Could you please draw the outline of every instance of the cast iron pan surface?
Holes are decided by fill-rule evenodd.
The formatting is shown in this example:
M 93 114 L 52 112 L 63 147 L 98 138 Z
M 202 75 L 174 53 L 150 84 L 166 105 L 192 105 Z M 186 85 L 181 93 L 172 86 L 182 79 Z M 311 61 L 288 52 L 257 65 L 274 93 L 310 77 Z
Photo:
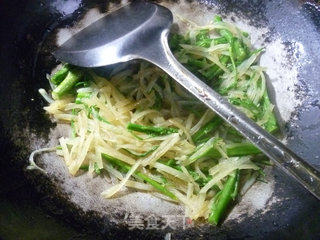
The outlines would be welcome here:
M 275 168 L 271 171 L 274 181 L 273 193 L 268 201 L 274 201 L 267 210 L 259 209 L 253 214 L 246 214 L 246 208 L 240 212 L 241 221 L 229 220 L 219 227 L 200 224 L 185 229 L 131 230 L 123 223 L 115 224 L 111 218 L 96 211 L 87 210 L 71 201 L 69 195 L 57 186 L 65 180 L 47 176 L 37 171 L 29 172 L 24 169 L 28 164 L 28 157 L 34 147 L 31 143 L 37 138 L 41 142 L 49 142 L 49 130 L 55 127 L 42 109 L 46 104 L 38 94 L 38 88 L 49 88 L 45 77 L 57 63 L 50 54 L 55 46 L 55 32 L 58 27 L 73 26 L 90 9 L 95 7 L 103 13 L 111 3 L 105 1 L 57 0 L 29 1 L 5 0 L 0 3 L 0 154 L 1 164 L 0 168 L 1 186 L 7 186 L 1 189 L 1 194 L 5 195 L 5 191 L 10 192 L 10 201 L 18 201 L 25 198 L 31 199 L 35 205 L 39 205 L 58 220 L 74 227 L 80 232 L 89 231 L 87 236 L 81 235 L 80 239 L 88 239 L 96 234 L 95 240 L 101 237 L 105 239 L 164 239 L 170 231 L 172 239 L 320 239 L 320 206 L 318 201 L 295 182 Z M 298 82 L 294 84 L 295 101 L 299 102 L 291 112 L 290 118 L 284 120 L 279 117 L 282 128 L 282 134 L 286 137 L 288 146 L 317 167 L 320 167 L 320 107 L 319 92 L 320 88 L 319 73 L 320 59 L 319 55 L 320 45 L 320 10 L 313 3 L 291 0 L 269 1 L 265 0 L 245 1 L 247 0 L 223 1 L 201 1 L 200 8 L 205 9 L 219 6 L 220 14 L 224 16 L 231 14 L 247 19 L 251 25 L 258 28 L 267 27 L 268 31 L 264 37 L 265 44 L 280 36 L 282 44 L 286 46 L 287 62 L 303 61 L 297 69 Z M 125 217 L 125 211 L 111 214 L 120 218 Z M 297 42 L 301 51 L 296 52 Z M 196 4 L 189 2 L 181 2 L 180 4 Z M 268 91 L 272 92 L 272 85 Z

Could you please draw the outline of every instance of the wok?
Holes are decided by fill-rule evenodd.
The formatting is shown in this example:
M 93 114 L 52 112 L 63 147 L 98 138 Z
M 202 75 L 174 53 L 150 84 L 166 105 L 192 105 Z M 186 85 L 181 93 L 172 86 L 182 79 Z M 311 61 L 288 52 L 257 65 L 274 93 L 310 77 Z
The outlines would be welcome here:
M 46 169 L 47 174 L 35 171 L 26 171 L 28 156 L 32 150 L 57 143 L 57 138 L 65 132 L 65 128 L 57 127 L 44 113 L 42 107 L 46 105 L 37 92 L 38 88 L 49 88 L 46 76 L 57 64 L 51 53 L 59 42 L 71 35 L 106 11 L 119 6 L 118 2 L 73 0 L 29 1 L 5 0 L 0 3 L 0 101 L 0 141 L 1 177 L 5 184 L 28 182 L 26 186 L 36 190 L 35 201 L 41 197 L 43 210 L 79 228 L 83 228 L 102 236 L 106 239 L 162 239 L 166 238 L 181 239 L 320 239 L 320 206 L 318 201 L 290 178 L 284 175 L 275 168 L 270 169 L 267 178 L 268 183 L 257 183 L 241 200 L 239 204 L 231 213 L 222 226 L 216 227 L 200 222 L 186 225 L 178 221 L 172 227 L 152 229 L 138 228 L 130 229 L 130 216 L 140 216 L 145 221 L 149 215 L 154 215 L 162 225 L 167 221 L 166 216 L 182 216 L 183 212 L 181 208 L 162 202 L 146 195 L 132 192 L 128 196 L 112 200 L 101 200 L 99 193 L 104 186 L 100 178 L 90 179 L 85 176 L 71 178 L 68 174 L 62 160 L 51 154 L 45 154 L 37 159 L 40 165 Z M 320 63 L 319 51 L 320 47 L 320 11 L 315 3 L 291 0 L 269 1 L 264 0 L 246 1 L 207 1 L 161 2 L 177 13 L 199 22 L 211 19 L 214 13 L 218 13 L 230 21 L 235 21 L 252 35 L 255 46 L 264 46 L 266 51 L 260 63 L 268 68 L 268 90 L 276 107 L 276 111 L 285 143 L 317 168 L 320 164 L 320 107 L 319 96 L 320 84 L 318 74 Z M 18 192 L 14 195 L 17 199 L 25 197 Z

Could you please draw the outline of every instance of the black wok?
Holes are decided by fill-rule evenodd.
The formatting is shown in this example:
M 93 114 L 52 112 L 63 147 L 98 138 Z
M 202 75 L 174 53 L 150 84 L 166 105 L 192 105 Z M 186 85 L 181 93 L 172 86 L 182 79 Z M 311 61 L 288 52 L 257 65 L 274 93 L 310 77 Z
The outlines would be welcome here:
M 45 75 L 57 64 L 51 54 L 56 44 L 58 29 L 75 27 L 77 22 L 82 19 L 86 12 L 95 7 L 101 12 L 116 5 L 107 1 L 55 0 L 31 1 L 3 0 L 0 4 L 0 161 L 1 195 L 12 188 L 15 193 L 10 195 L 10 200 L 18 202 L 26 197 L 26 189 L 30 189 L 29 200 L 36 204 L 41 202 L 42 210 L 78 229 L 84 229 L 90 233 L 80 239 L 87 239 L 94 233 L 107 239 L 164 239 L 170 231 L 172 239 L 320 239 L 320 206 L 318 201 L 290 178 L 274 168 L 269 174 L 270 184 L 265 187 L 262 183 L 252 192 L 262 201 L 253 206 L 250 198 L 244 197 L 236 213 L 221 226 L 216 227 L 197 222 L 193 227 L 175 229 L 171 228 L 151 230 L 141 229 L 129 230 L 125 220 L 127 211 L 125 206 L 118 206 L 112 211 L 99 212 L 95 204 L 99 205 L 95 198 L 86 199 L 93 193 L 84 186 L 90 182 L 72 182 L 75 188 L 67 188 L 65 182 L 70 184 L 69 177 L 52 168 L 51 174 L 46 175 L 35 171 L 31 172 L 25 170 L 30 152 L 52 141 L 49 131 L 54 131 L 55 126 L 44 113 L 42 108 L 46 103 L 42 100 L 37 91 L 40 87 L 49 88 Z M 264 46 L 270 46 L 267 55 L 276 60 L 271 67 L 281 70 L 270 75 L 269 90 L 277 107 L 276 111 L 281 125 L 282 133 L 290 147 L 316 167 L 320 167 L 320 100 L 319 96 L 320 84 L 319 78 L 320 62 L 320 10 L 315 3 L 292 0 L 268 1 L 264 0 L 246 1 L 223 1 L 207 0 L 200 3 L 182 1 L 178 5 L 170 0 L 169 4 L 180 7 L 187 16 L 206 12 L 217 8 L 222 16 L 232 16 L 231 21 L 238 17 L 254 28 L 250 31 L 256 31 L 258 37 L 261 32 L 260 43 Z M 47 165 L 58 160 L 54 155 L 46 155 L 43 159 Z M 285 84 L 294 74 L 296 82 Z M 279 73 L 278 82 L 271 80 Z M 279 45 L 283 54 L 279 56 Z M 285 95 L 289 91 L 293 95 Z M 23 186 L 21 190 L 15 186 Z M 284 102 L 285 98 L 291 101 Z

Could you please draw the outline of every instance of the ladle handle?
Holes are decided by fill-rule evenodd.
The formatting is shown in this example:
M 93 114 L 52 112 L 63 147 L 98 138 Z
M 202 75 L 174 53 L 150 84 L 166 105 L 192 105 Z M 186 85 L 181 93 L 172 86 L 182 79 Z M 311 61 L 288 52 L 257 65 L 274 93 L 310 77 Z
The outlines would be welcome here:
M 256 146 L 279 166 L 284 172 L 293 177 L 310 192 L 317 198 L 320 200 L 320 172 L 289 149 L 282 143 L 269 133 L 259 126 L 236 108 L 229 103 L 226 99 L 218 94 L 179 63 L 172 54 L 168 45 L 167 32 L 163 32 L 160 39 L 160 47 L 144 58 L 153 63 L 161 68 L 186 89 L 236 129 Z

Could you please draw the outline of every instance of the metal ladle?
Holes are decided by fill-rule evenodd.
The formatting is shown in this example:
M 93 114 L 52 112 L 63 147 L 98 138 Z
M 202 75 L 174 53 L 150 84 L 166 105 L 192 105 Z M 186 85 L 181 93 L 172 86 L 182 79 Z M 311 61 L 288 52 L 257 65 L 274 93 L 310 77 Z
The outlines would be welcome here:
M 103 17 L 79 32 L 61 46 L 54 52 L 54 56 L 59 60 L 78 66 L 85 67 L 98 67 L 136 59 L 142 59 L 150 62 L 156 65 L 162 69 L 191 93 L 225 120 L 256 146 L 271 159 L 285 172 L 293 177 L 316 197 L 320 200 L 320 172 L 294 153 L 278 140 L 259 126 L 227 101 L 203 82 L 196 77 L 179 63 L 172 54 L 168 45 L 168 38 L 169 30 L 173 20 L 173 16 L 169 9 L 155 4 L 141 1 L 136 1 L 128 5 Z

